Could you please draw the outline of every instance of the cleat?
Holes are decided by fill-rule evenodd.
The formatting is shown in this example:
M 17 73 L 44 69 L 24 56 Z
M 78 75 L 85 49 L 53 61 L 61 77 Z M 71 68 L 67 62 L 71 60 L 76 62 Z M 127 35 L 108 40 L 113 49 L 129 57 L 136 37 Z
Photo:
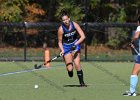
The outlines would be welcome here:
M 138 94 L 134 92 L 132 93 L 129 91 L 125 91 L 127 92 L 123 93 L 123 96 L 138 96 Z
M 80 87 L 87 87 L 87 86 L 83 81 L 81 84 L 80 82 Z
M 68 71 L 68 73 L 69 77 L 73 77 L 73 71 Z

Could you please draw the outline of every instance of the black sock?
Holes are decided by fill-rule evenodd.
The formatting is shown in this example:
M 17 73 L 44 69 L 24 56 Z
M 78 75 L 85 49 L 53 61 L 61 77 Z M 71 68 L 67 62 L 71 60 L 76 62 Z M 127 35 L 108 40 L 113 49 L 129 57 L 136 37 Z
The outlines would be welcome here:
M 73 69 L 72 71 L 68 71 L 68 73 L 69 77 L 73 77 Z
M 83 71 L 81 70 L 79 71 L 77 71 L 77 75 L 79 79 L 79 83 L 82 84 L 80 83 L 84 83 L 83 78 Z

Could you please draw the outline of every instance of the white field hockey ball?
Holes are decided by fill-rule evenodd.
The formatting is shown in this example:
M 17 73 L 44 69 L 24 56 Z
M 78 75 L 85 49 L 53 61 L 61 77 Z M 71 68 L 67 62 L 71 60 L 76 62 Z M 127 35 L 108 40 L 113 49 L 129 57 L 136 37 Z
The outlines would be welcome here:
M 38 85 L 34 85 L 34 88 L 38 88 L 39 86 Z

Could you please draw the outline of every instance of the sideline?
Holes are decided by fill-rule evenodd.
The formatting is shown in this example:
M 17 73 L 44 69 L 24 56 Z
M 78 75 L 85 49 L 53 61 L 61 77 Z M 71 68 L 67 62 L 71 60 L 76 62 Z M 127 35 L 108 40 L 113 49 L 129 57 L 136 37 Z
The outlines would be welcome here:
M 4 73 L 0 74 L 0 78 L 2 76 L 13 75 L 23 73 L 32 72 L 36 71 L 45 70 L 52 69 L 53 67 L 62 66 L 64 65 L 57 65 L 49 68 L 46 68 L 34 69 L 23 70 L 12 72 Z

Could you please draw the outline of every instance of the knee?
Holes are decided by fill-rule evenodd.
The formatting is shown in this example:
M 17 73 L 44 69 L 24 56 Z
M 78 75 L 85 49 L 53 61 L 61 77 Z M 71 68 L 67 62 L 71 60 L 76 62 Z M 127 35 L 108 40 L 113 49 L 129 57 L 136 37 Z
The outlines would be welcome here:
M 73 63 L 71 62 L 69 63 L 67 63 L 66 66 L 68 71 L 72 71 L 73 69 Z
M 134 75 L 138 75 L 140 70 L 140 67 L 139 66 L 135 66 L 133 70 L 132 71 L 133 76 Z
M 81 70 L 81 66 L 80 63 L 75 63 L 75 66 L 76 70 Z

